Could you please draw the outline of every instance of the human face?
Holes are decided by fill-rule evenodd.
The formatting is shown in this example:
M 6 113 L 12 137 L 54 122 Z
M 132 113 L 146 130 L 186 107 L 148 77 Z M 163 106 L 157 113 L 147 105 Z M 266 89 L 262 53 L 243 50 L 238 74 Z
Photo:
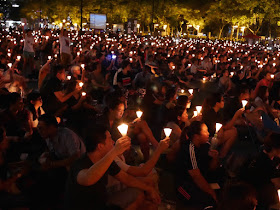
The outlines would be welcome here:
M 224 108 L 224 98 L 222 97 L 220 102 L 217 103 L 220 109 Z
M 42 100 L 42 98 L 40 97 L 35 100 L 30 102 L 36 107 L 41 107 L 43 103 Z
M 123 115 L 124 111 L 124 104 L 119 104 L 117 108 L 113 110 L 116 121 L 117 120 L 121 119 Z
M 188 116 L 186 108 L 183 113 L 179 118 L 179 120 L 183 122 L 187 122 L 188 120 Z
M 208 128 L 206 125 L 207 124 L 202 124 L 201 127 L 200 138 L 199 138 L 202 144 L 207 143 L 209 139 L 209 135 Z
M 51 125 L 49 126 L 44 122 L 43 121 L 39 121 L 37 128 L 38 128 L 39 134 L 40 134 L 42 138 L 47 139 L 45 138 L 49 138 L 55 133 L 56 129 L 55 127 Z
M 99 147 L 99 148 L 103 154 L 104 156 L 114 147 L 114 143 L 116 143 L 112 140 L 111 135 L 109 131 L 106 131 L 106 138 L 103 144 L 102 142 Z

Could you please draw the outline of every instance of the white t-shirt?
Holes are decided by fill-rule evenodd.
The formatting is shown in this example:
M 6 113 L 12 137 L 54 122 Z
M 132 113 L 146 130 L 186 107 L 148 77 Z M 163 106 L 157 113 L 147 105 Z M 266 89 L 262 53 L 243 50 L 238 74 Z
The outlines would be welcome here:
M 24 46 L 23 51 L 30 52 L 34 52 L 33 46 L 34 44 L 34 39 L 32 35 L 31 37 L 25 36 Z
M 70 49 L 70 38 L 60 35 L 59 37 L 60 47 L 60 53 L 62 53 L 71 54 Z

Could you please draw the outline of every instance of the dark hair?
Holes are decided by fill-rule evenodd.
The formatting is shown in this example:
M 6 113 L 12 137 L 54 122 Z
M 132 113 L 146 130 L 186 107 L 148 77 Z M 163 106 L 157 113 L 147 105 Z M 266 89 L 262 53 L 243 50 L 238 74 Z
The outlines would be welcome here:
M 52 66 L 52 71 L 51 71 L 54 77 L 55 75 L 56 77 L 57 73 L 61 73 L 64 69 L 65 71 L 65 67 L 64 66 L 60 64 L 57 64 Z
M 38 120 L 41 121 L 42 121 L 48 126 L 52 125 L 56 127 L 58 127 L 58 123 L 54 115 L 48 114 L 43 114 L 45 115 L 41 115 Z
M 37 119 L 37 116 L 36 111 L 34 105 L 30 102 L 33 101 L 37 100 L 40 96 L 41 98 L 41 94 L 39 92 L 35 91 L 32 92 L 27 95 L 27 107 L 32 114 L 33 116 L 33 121 Z M 38 114 L 40 117 L 41 113 L 41 111 L 39 108 L 38 110 Z
M 86 133 L 85 140 L 85 144 L 87 152 L 92 152 L 96 149 L 98 144 L 100 143 L 104 143 L 106 139 L 106 131 L 108 130 L 106 126 L 105 125 L 97 124 L 93 126 L 89 126 L 91 127 L 87 128 L 88 132 Z
M 215 103 L 221 102 L 222 98 L 222 95 L 219 93 L 213 93 L 213 94 L 205 99 L 203 103 L 202 113 L 208 112 L 211 109 L 217 104 Z
M 271 152 L 271 151 L 273 148 L 278 149 L 280 149 L 280 143 L 279 138 L 280 140 L 280 134 L 276 133 L 270 133 L 266 138 L 264 142 L 264 148 L 267 152 Z
M 222 198 L 221 201 L 218 206 L 218 210 L 226 210 L 224 209 L 231 210 L 251 210 L 255 209 L 256 205 L 251 198 L 255 197 L 256 199 L 256 193 L 255 189 L 251 186 L 249 184 L 240 182 L 241 183 L 230 184 L 232 185 L 227 186 L 222 194 Z
M 14 104 L 20 99 L 21 99 L 21 97 L 19 93 L 13 92 L 14 93 L 10 93 L 7 98 L 8 98 L 8 107 L 9 107 Z
M 170 101 L 168 100 L 173 99 L 176 94 L 176 92 L 177 88 L 176 88 L 170 87 L 172 88 L 168 88 L 166 92 L 166 100 Z
M 186 107 L 186 106 L 188 102 L 188 96 L 184 95 L 180 95 L 177 100 L 177 105 L 179 106 Z
M 130 62 L 127 60 L 123 60 L 122 65 L 122 69 L 125 69 L 129 64 L 130 66 Z
M 204 123 L 200 121 L 193 121 L 189 126 L 184 128 L 181 135 L 180 139 L 181 143 L 182 143 L 187 140 L 193 141 L 192 140 L 195 134 L 196 135 L 200 135 L 201 131 L 201 128 Z
M 257 93 L 257 96 L 261 98 L 263 101 L 264 102 L 267 100 L 266 93 L 268 89 L 268 87 L 264 86 L 260 86 Z
M 178 105 L 174 107 L 174 110 L 173 108 L 168 116 L 168 121 L 172 121 L 178 124 L 178 116 L 182 116 L 182 115 L 186 109 L 186 107 L 180 106 L 178 106 Z

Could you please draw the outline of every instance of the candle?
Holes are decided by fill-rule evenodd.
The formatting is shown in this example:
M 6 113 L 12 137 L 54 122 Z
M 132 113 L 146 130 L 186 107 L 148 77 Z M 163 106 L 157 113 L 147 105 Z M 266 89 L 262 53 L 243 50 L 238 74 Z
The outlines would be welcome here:
M 276 63 L 273 63 L 273 67 L 277 66 L 276 65 Z
M 277 190 L 278 194 L 279 202 L 280 200 L 280 189 Z
M 80 56 L 80 52 L 77 52 L 77 56 Z
M 197 109 L 198 115 L 201 111 L 202 109 L 202 106 L 196 106 L 196 111 Z
M 128 129 L 128 125 L 126 124 L 122 124 L 117 127 L 119 131 L 122 135 L 122 136 L 126 136 L 127 134 Z
M 50 56 L 48 56 L 48 60 L 51 60 L 53 58 Z
M 136 114 L 138 118 L 142 118 L 141 117 L 143 113 L 143 112 L 139 110 L 140 111 L 136 111 Z
M 17 59 L 18 61 L 21 60 L 21 56 L 17 56 Z
M 71 78 L 70 74 L 68 77 L 67 75 L 67 79 L 70 80 Z
M 12 63 L 9 63 L 7 64 L 10 69 L 12 67 Z
M 164 128 L 164 132 L 166 137 L 169 137 L 172 131 L 172 129 L 170 128 Z
M 8 57 L 11 57 L 11 53 L 7 53 Z
M 81 68 L 84 69 L 85 68 L 85 64 L 81 64 Z
M 242 100 L 242 104 L 243 108 L 247 105 L 248 101 L 246 100 Z
M 84 83 L 83 82 L 79 82 L 79 86 L 82 87 L 83 87 Z
M 86 92 L 82 92 L 82 96 L 86 96 Z
M 190 89 L 188 90 L 191 95 L 192 95 L 194 90 L 192 89 Z
M 222 125 L 223 124 L 217 123 L 216 123 L 216 133 L 219 133 L 217 132 L 221 129 Z
M 185 92 L 184 89 L 181 89 L 181 93 L 184 93 Z
M 46 36 L 46 40 L 50 39 L 49 38 L 49 36 Z
M 271 79 L 274 79 L 274 74 L 272 74 L 271 77 Z
M 234 72 L 229 73 L 231 74 L 232 77 L 234 74 Z
M 194 111 L 194 115 L 192 116 L 196 117 L 198 114 L 198 112 L 196 111 Z

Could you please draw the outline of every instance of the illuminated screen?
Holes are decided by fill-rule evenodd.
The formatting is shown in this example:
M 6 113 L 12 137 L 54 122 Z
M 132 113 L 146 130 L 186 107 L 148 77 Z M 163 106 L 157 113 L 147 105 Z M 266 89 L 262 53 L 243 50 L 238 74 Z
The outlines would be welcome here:
M 90 14 L 90 28 L 95 29 L 101 29 L 105 30 L 106 28 L 106 23 L 107 19 L 105 14 Z

